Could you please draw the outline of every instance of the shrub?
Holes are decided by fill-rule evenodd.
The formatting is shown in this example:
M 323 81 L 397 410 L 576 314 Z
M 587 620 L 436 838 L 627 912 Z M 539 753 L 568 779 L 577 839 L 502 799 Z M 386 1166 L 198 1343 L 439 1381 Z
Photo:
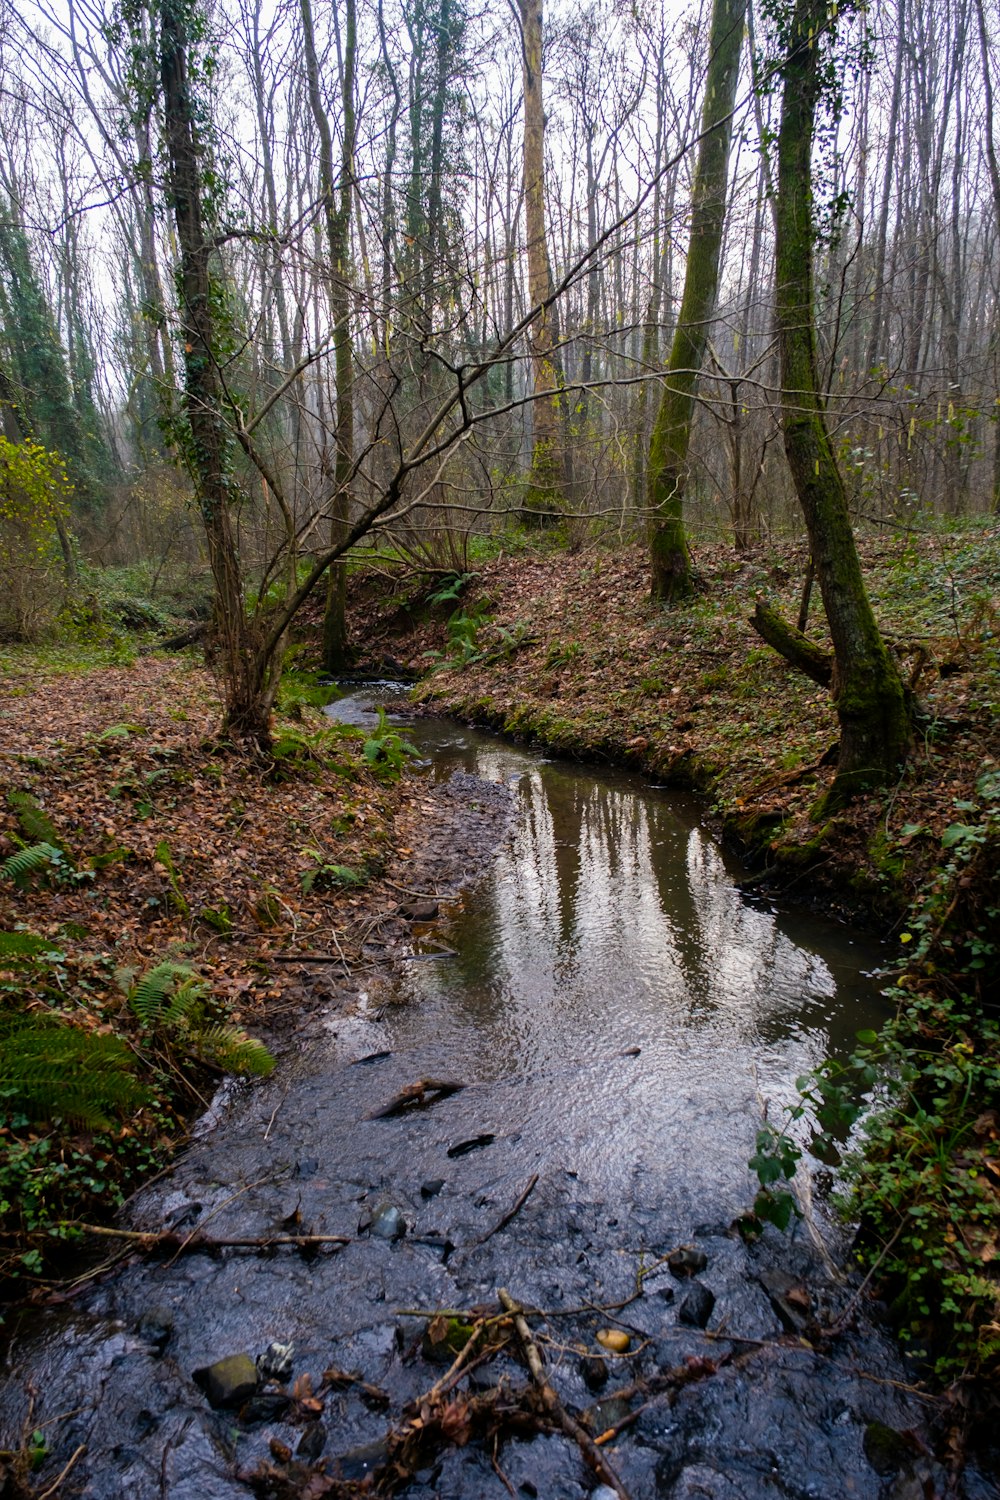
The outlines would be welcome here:
M 0 636 L 34 642 L 48 633 L 55 623 L 63 600 L 63 575 L 69 544 L 65 528 L 71 487 L 60 457 L 31 442 L 13 444 L 0 436 Z

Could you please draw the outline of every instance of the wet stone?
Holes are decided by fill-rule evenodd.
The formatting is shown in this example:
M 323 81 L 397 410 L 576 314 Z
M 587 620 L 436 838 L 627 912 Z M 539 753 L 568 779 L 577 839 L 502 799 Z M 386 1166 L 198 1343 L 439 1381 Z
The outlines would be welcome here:
M 257 1356 L 256 1363 L 257 1369 L 262 1380 L 274 1380 L 280 1383 L 286 1383 L 292 1372 L 294 1347 L 292 1343 L 283 1344 L 279 1342 L 272 1342 L 264 1352 Z
M 667 1259 L 667 1263 L 673 1275 L 678 1278 L 686 1278 L 694 1276 L 704 1270 L 707 1266 L 708 1262 L 706 1254 L 700 1249 L 692 1247 L 681 1247 L 671 1252 Z
M 579 1372 L 588 1390 L 596 1392 L 602 1389 L 606 1385 L 609 1378 L 609 1370 L 605 1361 L 597 1356 L 589 1356 L 581 1359 L 579 1363 Z
M 866 1426 L 863 1442 L 865 1456 L 872 1467 L 879 1475 L 888 1476 L 897 1473 L 912 1456 L 913 1449 L 903 1434 L 879 1421 L 872 1421 Z
M 340 1456 L 337 1466 L 342 1480 L 364 1480 L 380 1465 L 386 1461 L 388 1449 L 383 1439 L 352 1449 Z
M 678 1314 L 679 1321 L 689 1327 L 705 1328 L 715 1306 L 715 1294 L 702 1283 L 694 1282 L 679 1305 Z
M 140 1318 L 137 1329 L 138 1335 L 155 1350 L 157 1354 L 162 1354 L 170 1340 L 174 1327 L 174 1315 L 169 1309 L 159 1308 L 150 1308 Z
M 210 1404 L 216 1408 L 236 1406 L 247 1400 L 256 1392 L 259 1380 L 256 1364 L 248 1352 L 228 1356 L 193 1372 L 194 1380 L 204 1392 Z
M 295 1451 L 298 1458 L 311 1462 L 319 1458 L 322 1453 L 327 1441 L 327 1430 L 323 1423 L 317 1420 L 307 1424 L 298 1443 Z
M 405 1235 L 407 1227 L 404 1219 L 398 1208 L 390 1204 L 383 1204 L 377 1209 L 369 1227 L 370 1234 L 375 1237 L 391 1241 L 398 1240 Z
M 240 1421 L 243 1426 L 248 1428 L 282 1421 L 291 1406 L 291 1398 L 280 1392 L 265 1392 L 253 1395 L 240 1410 Z
M 631 1409 L 630 1403 L 626 1398 L 613 1396 L 595 1404 L 586 1414 L 588 1426 L 595 1435 L 600 1435 L 624 1420 L 629 1416 Z
M 441 1191 L 444 1185 L 444 1179 L 437 1178 L 422 1183 L 420 1189 L 421 1196 L 426 1199 L 432 1198 L 438 1195 Z

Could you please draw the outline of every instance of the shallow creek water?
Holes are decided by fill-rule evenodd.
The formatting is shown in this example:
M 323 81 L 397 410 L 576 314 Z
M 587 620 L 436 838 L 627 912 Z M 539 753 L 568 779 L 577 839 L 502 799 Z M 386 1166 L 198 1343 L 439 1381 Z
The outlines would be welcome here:
M 41 1488 L 81 1449 L 60 1494 L 224 1500 L 251 1493 L 247 1477 L 276 1440 L 294 1449 L 306 1433 L 276 1401 L 228 1411 L 210 1408 L 192 1373 L 226 1355 L 294 1342 L 294 1377 L 347 1369 L 389 1392 L 395 1412 L 442 1373 L 414 1351 L 425 1323 L 413 1311 L 494 1302 L 498 1285 L 552 1316 L 543 1324 L 552 1378 L 566 1406 L 581 1412 L 600 1399 L 584 1386 L 577 1353 L 609 1322 L 630 1333 L 632 1351 L 611 1364 L 606 1392 L 694 1356 L 723 1361 L 718 1372 L 649 1407 L 608 1452 L 632 1500 L 754 1500 L 758 1497 L 916 1497 L 936 1494 L 942 1479 L 912 1437 L 886 1442 L 884 1428 L 921 1431 L 928 1408 L 910 1392 L 891 1342 L 862 1318 L 820 1349 L 800 1341 L 795 1321 L 844 1308 L 853 1288 L 832 1276 L 806 1225 L 748 1246 L 729 1227 L 754 1194 L 746 1165 L 765 1099 L 775 1117 L 801 1072 L 883 1015 L 871 969 L 879 954 L 840 927 L 773 910 L 737 891 L 738 874 L 701 825 L 699 806 L 630 776 L 557 763 L 444 720 L 419 720 L 404 727 L 426 758 L 427 802 L 513 803 L 509 835 L 432 923 L 416 926 L 394 977 L 333 988 L 321 1023 L 267 1084 L 225 1092 L 207 1129 L 171 1176 L 139 1196 L 129 1222 L 239 1238 L 291 1232 L 352 1236 L 342 1250 L 200 1253 L 130 1264 L 64 1307 L 23 1316 L 11 1330 L 0 1394 L 0 1446 L 16 1446 L 34 1392 L 31 1426 L 44 1425 L 50 1447 Z M 558 1435 L 447 1450 L 403 1491 L 416 1498 L 576 1500 L 597 1488 L 573 1443 Z M 360 1481 L 377 1466 L 388 1418 L 353 1389 L 331 1393 L 303 1452 Z M 371 1112 L 421 1077 L 462 1081 L 464 1090 L 400 1118 L 368 1119 Z M 371 723 L 371 702 L 393 694 L 369 687 L 335 705 L 339 718 Z M 695 1279 L 671 1275 L 661 1257 L 690 1244 L 707 1260 Z M 399 1210 L 408 1232 L 395 1240 L 357 1232 L 386 1206 Z M 504 1356 L 476 1377 L 483 1386 L 524 1376 Z M 696 1283 L 715 1297 L 704 1328 L 692 1302 Z M 629 1298 L 645 1268 L 642 1295 L 615 1314 L 588 1310 Z M 538 1181 L 513 1220 L 489 1235 L 536 1175 Z M 973 1500 L 996 1492 L 971 1472 L 962 1492 Z M 621 1412 L 596 1412 L 598 1431 Z

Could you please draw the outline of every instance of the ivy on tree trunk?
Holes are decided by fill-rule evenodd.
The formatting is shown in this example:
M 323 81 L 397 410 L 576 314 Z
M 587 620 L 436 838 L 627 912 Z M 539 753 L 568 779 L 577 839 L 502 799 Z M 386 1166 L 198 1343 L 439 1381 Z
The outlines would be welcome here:
M 814 314 L 813 259 L 816 230 L 813 217 L 812 146 L 823 86 L 821 51 L 828 22 L 827 0 L 795 0 L 781 71 L 783 86 L 778 148 L 776 219 L 776 320 L 781 361 L 782 421 L 786 454 L 807 527 L 814 564 L 830 629 L 835 661 L 833 691 L 841 731 L 837 775 L 824 807 L 828 810 L 860 790 L 892 780 L 907 755 L 911 731 L 908 705 L 900 675 L 880 633 L 867 595 L 850 519 L 846 493 L 827 429 L 818 376 Z

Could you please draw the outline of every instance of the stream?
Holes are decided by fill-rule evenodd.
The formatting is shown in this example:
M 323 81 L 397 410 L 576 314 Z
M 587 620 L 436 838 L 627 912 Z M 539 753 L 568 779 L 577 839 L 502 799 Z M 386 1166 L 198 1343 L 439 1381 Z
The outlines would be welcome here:
M 386 1457 L 382 1439 L 399 1409 L 445 1373 L 420 1352 L 427 1311 L 495 1303 L 498 1286 L 547 1316 L 532 1322 L 561 1402 L 603 1432 L 630 1409 L 612 1393 L 654 1372 L 686 1367 L 701 1374 L 649 1406 L 605 1451 L 632 1500 L 770 1500 L 770 1496 L 915 1500 L 946 1494 L 945 1477 L 923 1447 L 930 1407 L 914 1392 L 895 1346 L 851 1301 L 856 1285 L 831 1271 L 845 1253 L 820 1204 L 790 1230 L 747 1243 L 730 1227 L 757 1187 L 746 1166 L 764 1106 L 778 1120 L 800 1074 L 885 1016 L 874 978 L 879 949 L 840 926 L 776 909 L 736 888 L 742 873 L 705 830 L 700 804 L 630 775 L 557 762 L 446 720 L 418 719 L 402 727 L 423 756 L 428 820 L 443 805 L 510 821 L 494 855 L 470 863 L 436 917 L 412 923 L 391 968 L 362 973 L 336 988 L 270 1081 L 224 1088 L 195 1143 L 172 1173 L 137 1196 L 125 1222 L 235 1238 L 288 1234 L 345 1235 L 350 1244 L 194 1253 L 130 1262 L 61 1307 L 26 1312 L 10 1325 L 0 1378 L 0 1447 L 17 1447 L 24 1427 L 43 1427 L 48 1445 L 40 1492 L 76 1457 L 57 1494 L 163 1500 L 232 1500 L 255 1492 L 248 1475 L 285 1452 L 345 1480 L 364 1481 Z M 445 1449 L 398 1491 L 414 1500 L 609 1499 L 571 1439 L 556 1433 Z M 277 1374 L 309 1396 L 332 1366 L 388 1393 L 390 1413 L 357 1383 L 330 1389 L 320 1410 L 291 1405 L 276 1381 L 230 1406 L 212 1407 L 210 1367 L 228 1355 L 260 1356 L 273 1344 L 295 1346 Z M 460 1082 L 462 1089 L 391 1118 L 369 1117 L 421 1078 Z M 330 710 L 348 723 L 373 724 L 375 700 L 391 706 L 399 688 L 356 688 Z M 473 1390 L 525 1383 L 524 1370 L 505 1353 L 470 1376 Z M 990 1480 L 969 1467 L 957 1493 L 978 1500 L 999 1493 Z M 593 1339 L 602 1326 L 628 1334 L 628 1354 L 608 1354 Z M 850 1309 L 844 1332 L 823 1340 L 816 1328 Z

